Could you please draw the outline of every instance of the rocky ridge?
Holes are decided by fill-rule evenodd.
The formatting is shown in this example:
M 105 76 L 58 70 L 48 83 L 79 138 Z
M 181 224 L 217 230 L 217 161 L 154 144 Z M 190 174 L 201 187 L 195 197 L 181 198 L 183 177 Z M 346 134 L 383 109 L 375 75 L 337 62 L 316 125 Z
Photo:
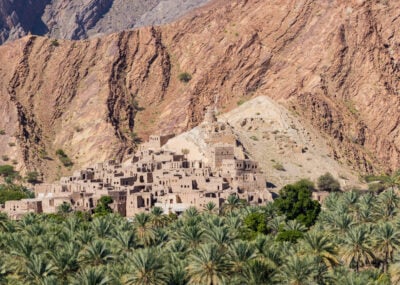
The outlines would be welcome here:
M 399 82 L 400 41 L 398 32 L 400 3 L 396 1 L 294 1 L 239 0 L 235 1 L 215 1 L 177 22 L 159 27 L 148 27 L 84 41 L 73 42 L 60 40 L 56 42 L 42 37 L 29 36 L 0 47 L 0 95 L 2 120 L 0 126 L 6 132 L 0 139 L 2 154 L 17 161 L 19 167 L 40 170 L 49 178 L 54 178 L 68 170 L 61 166 L 54 154 L 56 149 L 63 148 L 78 167 L 109 158 L 121 158 L 131 152 L 138 137 L 146 138 L 150 133 L 165 132 L 179 133 L 200 124 L 206 106 L 216 105 L 222 114 L 254 97 L 265 94 L 294 114 L 305 128 L 313 128 L 329 147 L 329 155 L 341 163 L 361 172 L 390 171 L 400 167 Z M 191 73 L 190 82 L 181 82 L 177 76 L 183 72 Z M 8 145 L 13 141 L 17 142 L 13 148 Z

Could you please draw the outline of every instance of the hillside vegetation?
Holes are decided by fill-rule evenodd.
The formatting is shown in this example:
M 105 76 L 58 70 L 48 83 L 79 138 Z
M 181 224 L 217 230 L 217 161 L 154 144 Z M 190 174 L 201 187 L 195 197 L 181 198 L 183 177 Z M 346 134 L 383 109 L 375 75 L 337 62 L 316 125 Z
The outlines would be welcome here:
M 53 215 L 26 215 L 20 222 L 10 221 L 2 216 L 0 224 L 0 284 L 90 284 L 278 284 L 361 284 L 397 284 L 400 280 L 400 268 L 399 255 L 400 241 L 399 196 L 390 189 L 378 195 L 349 192 L 335 192 L 327 198 L 318 217 L 320 206 L 310 208 L 308 182 L 303 181 L 285 188 L 287 192 L 293 191 L 291 197 L 297 201 L 289 212 L 285 212 L 282 201 L 268 204 L 262 207 L 248 207 L 232 195 L 220 213 L 215 212 L 215 205 L 209 203 L 202 212 L 191 207 L 179 217 L 172 215 L 163 215 L 159 208 L 153 208 L 151 213 L 136 214 L 132 222 L 113 214 L 97 214 L 93 217 L 84 213 L 72 213 L 60 206 L 60 213 Z M 304 220 L 304 213 L 311 218 Z

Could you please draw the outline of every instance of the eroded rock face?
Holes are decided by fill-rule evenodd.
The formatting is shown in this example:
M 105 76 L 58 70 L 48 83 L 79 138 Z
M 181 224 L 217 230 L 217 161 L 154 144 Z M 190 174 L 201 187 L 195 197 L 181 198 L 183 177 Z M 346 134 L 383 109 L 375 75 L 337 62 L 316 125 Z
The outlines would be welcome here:
M 268 0 L 222 1 L 213 2 L 178 22 L 160 27 L 139 29 L 84 41 L 60 41 L 58 46 L 49 39 L 30 36 L 0 47 L 0 101 L 0 113 L 4 115 L 0 126 L 7 134 L 4 138 L 17 140 L 18 145 L 9 156 L 19 161 L 20 165 L 41 170 L 49 177 L 60 175 L 65 168 L 57 169 L 59 163 L 53 152 L 60 147 L 71 157 L 77 167 L 108 158 L 121 157 L 131 151 L 136 133 L 144 138 L 151 133 L 166 132 L 181 132 L 200 123 L 206 106 L 216 104 L 221 112 L 227 111 L 249 98 L 265 95 L 282 104 L 306 124 L 310 124 L 330 145 L 332 157 L 361 171 L 392 170 L 400 167 L 400 127 L 399 60 L 400 56 L 399 17 L 400 1 L 272 1 Z M 186 83 L 179 81 L 178 74 L 188 71 L 192 78 Z M 44 152 L 53 160 L 45 159 Z
M 136 0 L 31 0 L 4 0 L 0 2 L 0 44 L 8 40 L 14 40 L 30 33 L 36 35 L 45 35 L 54 38 L 78 40 L 87 38 L 91 36 L 117 32 L 141 26 L 156 25 L 170 22 L 178 18 L 187 12 L 209 1 L 207 0 L 148 0 L 144 1 Z

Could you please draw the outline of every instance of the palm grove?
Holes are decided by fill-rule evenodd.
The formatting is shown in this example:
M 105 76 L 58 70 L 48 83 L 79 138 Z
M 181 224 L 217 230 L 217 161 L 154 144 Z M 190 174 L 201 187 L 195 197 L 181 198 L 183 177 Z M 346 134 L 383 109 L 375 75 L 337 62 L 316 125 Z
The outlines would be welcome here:
M 156 207 L 149 213 L 137 214 L 132 221 L 108 212 L 109 199 L 105 198 L 104 202 L 94 214 L 71 212 L 69 207 L 60 207 L 58 214 L 48 215 L 27 214 L 21 221 L 11 221 L 2 215 L 0 221 L 0 284 L 164 284 L 309 284 L 400 284 L 400 236 L 399 199 L 393 186 L 382 192 L 340 192 L 333 179 L 325 177 L 325 181 L 320 179 L 318 187 L 333 191 L 321 206 L 310 198 L 315 186 L 308 180 L 302 180 L 294 184 L 285 186 L 280 192 L 280 198 L 262 207 L 249 206 L 234 196 L 229 197 L 222 210 L 217 212 L 215 205 L 209 202 L 201 212 L 191 207 L 179 217 L 172 214 L 164 215 L 161 209 Z

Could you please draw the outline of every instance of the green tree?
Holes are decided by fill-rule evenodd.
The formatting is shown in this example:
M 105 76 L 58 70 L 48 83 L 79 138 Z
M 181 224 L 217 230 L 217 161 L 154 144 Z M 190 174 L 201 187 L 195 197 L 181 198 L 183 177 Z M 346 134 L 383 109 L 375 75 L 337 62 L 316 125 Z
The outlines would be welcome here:
M 109 205 L 113 203 L 113 201 L 111 197 L 109 196 L 103 196 L 98 200 L 96 208 L 94 210 L 95 216 L 103 216 L 113 212 L 113 211 Z
M 29 196 L 25 193 L 21 191 L 9 190 L 1 190 L 0 188 L 0 204 L 4 204 L 7 201 L 15 200 L 19 200 L 27 198 L 29 198 Z
M 328 172 L 319 177 L 317 183 L 318 189 L 321 191 L 336 192 L 341 191 L 341 189 L 339 181 L 334 178 L 329 172 Z
M 280 197 L 275 200 L 274 203 L 280 214 L 286 215 L 287 219 L 291 220 L 296 219 L 300 222 L 307 226 L 310 226 L 314 224 L 319 214 L 321 209 L 320 205 L 317 201 L 313 201 L 311 197 L 314 187 L 313 183 L 308 180 L 301 180 L 293 184 L 289 184 L 283 187 L 280 191 Z
M 248 238 L 253 239 L 258 235 L 256 234 L 267 234 L 269 231 L 267 224 L 267 221 L 266 214 L 262 212 L 255 212 L 249 214 L 244 218 L 244 222 L 245 228 L 244 233 Z

